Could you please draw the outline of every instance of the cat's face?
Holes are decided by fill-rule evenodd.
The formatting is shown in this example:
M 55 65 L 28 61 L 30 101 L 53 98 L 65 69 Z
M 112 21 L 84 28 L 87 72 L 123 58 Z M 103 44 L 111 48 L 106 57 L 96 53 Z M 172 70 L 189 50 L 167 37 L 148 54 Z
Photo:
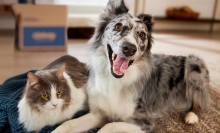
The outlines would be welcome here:
M 40 110 L 44 109 L 51 110 L 55 109 L 60 108 L 64 109 L 66 107 L 70 104 L 71 98 L 70 89 L 64 78 L 62 77 L 63 75 L 63 71 L 61 70 L 62 68 L 57 72 L 58 71 L 49 71 L 51 72 L 45 71 L 39 71 L 39 72 L 35 74 L 31 73 L 28 74 L 28 90 L 26 96 L 30 105 L 34 108 Z M 59 72 L 60 70 L 60 74 L 59 76 Z

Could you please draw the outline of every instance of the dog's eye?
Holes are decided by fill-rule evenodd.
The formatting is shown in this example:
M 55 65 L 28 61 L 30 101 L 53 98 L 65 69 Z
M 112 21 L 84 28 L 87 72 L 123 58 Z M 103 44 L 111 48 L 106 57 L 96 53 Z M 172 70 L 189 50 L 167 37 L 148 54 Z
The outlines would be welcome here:
M 121 24 L 117 24 L 115 27 L 115 28 L 117 31 L 121 31 L 122 27 Z
M 139 35 L 140 38 L 143 39 L 145 38 L 145 33 L 141 32 Z

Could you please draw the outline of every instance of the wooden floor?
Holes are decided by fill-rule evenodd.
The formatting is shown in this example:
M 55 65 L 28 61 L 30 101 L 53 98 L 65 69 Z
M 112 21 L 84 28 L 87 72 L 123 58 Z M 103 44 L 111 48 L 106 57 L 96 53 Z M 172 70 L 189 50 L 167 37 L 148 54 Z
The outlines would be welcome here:
M 205 33 L 173 32 L 155 32 L 154 35 L 154 43 L 152 51 L 154 53 L 159 53 L 177 55 L 187 55 L 192 54 L 197 55 L 204 59 L 208 66 L 210 70 L 210 74 L 212 85 L 220 86 L 220 34 L 212 33 L 214 34 Z M 14 49 L 14 39 L 13 34 L 0 34 L 0 84 L 2 84 L 6 79 L 16 75 L 22 73 L 35 69 L 41 69 L 52 61 L 61 56 L 67 54 L 73 55 L 83 62 L 87 62 L 87 49 L 86 44 L 88 40 L 68 40 L 68 52 L 22 52 Z

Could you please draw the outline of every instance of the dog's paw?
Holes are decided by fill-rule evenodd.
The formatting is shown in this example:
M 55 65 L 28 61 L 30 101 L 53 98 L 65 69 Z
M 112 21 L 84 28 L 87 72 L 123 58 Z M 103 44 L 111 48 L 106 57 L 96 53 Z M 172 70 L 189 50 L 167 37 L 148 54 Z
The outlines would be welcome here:
M 188 124 L 195 124 L 199 122 L 199 118 L 198 117 L 195 113 L 191 112 L 188 112 L 186 116 L 185 117 L 185 122 Z

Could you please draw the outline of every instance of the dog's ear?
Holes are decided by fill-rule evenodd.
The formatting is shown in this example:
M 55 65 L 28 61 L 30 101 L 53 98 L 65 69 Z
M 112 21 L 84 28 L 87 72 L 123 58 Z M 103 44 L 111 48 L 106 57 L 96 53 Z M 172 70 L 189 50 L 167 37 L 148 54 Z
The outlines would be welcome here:
M 152 32 L 152 29 L 154 24 L 152 20 L 153 19 L 152 15 L 148 14 L 146 14 L 140 13 L 142 14 L 138 14 L 137 17 L 138 18 L 144 23 L 147 27 L 148 32 Z
M 96 49 L 97 48 L 101 45 L 100 44 L 101 38 L 104 32 L 106 27 L 111 20 L 116 16 L 121 14 L 126 13 L 129 11 L 124 2 L 124 0 L 109 0 L 109 1 L 105 9 L 104 8 L 104 12 L 100 15 L 99 22 L 95 30 L 94 37 L 95 40 L 92 46 L 92 47 Z
M 126 6 L 124 0 L 109 0 L 109 1 L 105 9 L 104 10 L 104 14 L 108 16 L 113 15 L 117 15 L 125 13 L 128 13 L 129 10 Z
M 147 52 L 149 52 L 149 54 L 152 46 L 152 37 L 153 39 L 152 35 L 152 31 L 154 23 L 152 19 L 153 19 L 152 15 L 148 14 L 145 14 L 141 13 L 143 14 L 138 14 L 137 17 L 138 18 L 145 24 L 147 28 L 148 34 L 147 36 L 148 40 Z

